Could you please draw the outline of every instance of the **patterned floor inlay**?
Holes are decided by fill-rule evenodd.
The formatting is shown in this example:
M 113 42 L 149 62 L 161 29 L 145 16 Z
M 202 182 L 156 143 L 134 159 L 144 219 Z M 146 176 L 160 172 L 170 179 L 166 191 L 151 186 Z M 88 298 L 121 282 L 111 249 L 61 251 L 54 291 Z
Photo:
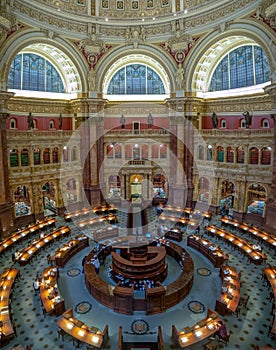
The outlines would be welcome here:
M 142 319 L 137 319 L 139 320 L 135 320 L 131 325 L 131 332 L 138 335 L 143 335 L 149 333 L 149 325 L 146 321 Z
M 207 276 L 211 275 L 211 271 L 209 269 L 205 268 L 198 268 L 197 271 L 198 274 L 202 276 Z
M 71 269 L 67 271 L 67 275 L 70 277 L 75 277 L 79 275 L 81 271 L 80 269 L 76 268 L 71 268 Z
M 93 305 L 89 302 L 87 301 L 83 301 L 79 303 L 75 306 L 75 312 L 79 313 L 80 314 L 85 314 L 91 310 L 92 306 Z
M 201 302 L 197 301 L 192 301 L 188 303 L 188 307 L 191 312 L 196 313 L 203 313 L 205 311 L 205 307 Z

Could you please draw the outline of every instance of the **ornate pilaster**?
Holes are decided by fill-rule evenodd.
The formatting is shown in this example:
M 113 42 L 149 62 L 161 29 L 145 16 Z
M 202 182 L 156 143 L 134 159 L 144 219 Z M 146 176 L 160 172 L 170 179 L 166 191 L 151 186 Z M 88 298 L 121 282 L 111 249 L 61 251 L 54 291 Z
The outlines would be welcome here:
M 11 197 L 9 181 L 8 157 L 7 140 L 7 134 L 6 127 L 8 115 L 8 105 L 7 107 L 8 100 L 15 94 L 4 92 L 0 92 L 0 236 L 2 237 L 6 235 L 12 228 L 14 223 L 14 204 Z
M 274 136 L 273 157 L 273 165 L 272 182 L 271 189 L 266 205 L 265 222 L 264 226 L 267 231 L 271 232 L 276 234 L 276 82 L 263 90 L 270 95 L 272 102 L 272 109 L 271 107 L 272 112 L 271 116 L 274 121 Z

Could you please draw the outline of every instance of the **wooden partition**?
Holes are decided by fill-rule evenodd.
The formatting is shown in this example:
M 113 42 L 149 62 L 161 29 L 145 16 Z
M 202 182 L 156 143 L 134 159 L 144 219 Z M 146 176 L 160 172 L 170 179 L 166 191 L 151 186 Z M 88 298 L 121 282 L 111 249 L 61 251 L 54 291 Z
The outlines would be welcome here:
M 47 268 L 43 271 L 41 279 L 40 292 L 40 297 L 46 313 L 50 315 L 58 316 L 62 314 L 65 310 L 65 305 L 64 300 L 59 291 L 57 285 L 59 273 L 57 267 L 52 266 Z
M 214 311 L 208 308 L 207 316 L 203 319 L 194 325 L 190 327 L 183 327 L 181 330 L 177 331 L 176 327 L 172 324 L 172 336 L 171 338 L 175 346 L 181 348 L 181 349 L 188 348 L 197 343 L 211 336 L 215 333 L 219 326 L 218 322 L 220 321 L 218 314 Z
M 8 343 L 11 337 L 15 334 L 13 326 L 11 319 L 10 310 L 10 296 L 12 288 L 16 278 L 19 274 L 19 269 L 11 268 L 4 271 L 1 276 L 0 285 L 0 321 L 2 325 L 0 329 L 1 330 L 0 345 L 1 347 Z
M 224 264 L 227 260 L 228 260 L 229 256 L 223 252 L 221 248 L 218 247 L 214 244 L 208 241 L 208 240 L 197 235 L 191 235 L 187 237 L 187 245 L 190 246 L 200 252 L 212 262 L 215 268 L 217 268 Z
M 222 287 L 220 296 L 217 298 L 216 303 L 215 310 L 221 315 L 227 315 L 235 312 L 239 304 L 240 296 L 240 280 L 239 275 L 235 269 L 229 265 L 225 266 L 220 266 L 220 275 L 222 282 Z
M 73 239 L 69 241 L 62 245 L 62 247 L 58 248 L 54 254 L 51 259 L 55 262 L 56 266 L 61 267 L 63 268 L 70 258 L 86 247 L 89 246 L 89 238 L 86 236 L 81 234 L 77 236 Z
M 92 346 L 96 348 L 103 348 L 107 344 L 109 339 L 108 330 L 108 325 L 105 326 L 103 331 L 100 331 L 96 326 L 89 327 L 84 323 L 73 316 L 73 311 L 70 309 L 64 312 L 62 316 L 57 322 L 58 327 L 60 328 L 79 342 L 84 343 L 87 345 Z

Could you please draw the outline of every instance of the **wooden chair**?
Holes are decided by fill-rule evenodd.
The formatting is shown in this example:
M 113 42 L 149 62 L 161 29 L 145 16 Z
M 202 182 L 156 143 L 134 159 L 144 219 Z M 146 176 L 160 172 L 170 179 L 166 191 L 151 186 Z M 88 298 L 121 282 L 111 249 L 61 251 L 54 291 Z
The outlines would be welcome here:
M 225 340 L 221 338 L 219 338 L 219 342 L 221 342 L 226 345 L 230 344 L 229 343 L 229 341 L 231 334 L 232 333 L 229 333 L 226 338 Z
M 207 350 L 217 350 L 218 346 L 218 343 L 215 341 L 212 340 L 210 341 L 206 344 L 204 345 L 204 349 Z
M 249 299 L 250 296 L 248 295 L 247 297 L 243 298 L 240 299 L 239 304 L 241 307 L 242 308 L 246 308 L 247 310 L 247 306 Z

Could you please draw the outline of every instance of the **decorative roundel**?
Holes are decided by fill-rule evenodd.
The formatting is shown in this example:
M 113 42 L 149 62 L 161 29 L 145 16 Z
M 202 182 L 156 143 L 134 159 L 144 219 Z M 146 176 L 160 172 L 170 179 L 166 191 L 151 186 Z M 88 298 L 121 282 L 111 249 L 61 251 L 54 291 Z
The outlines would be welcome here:
M 89 63 L 92 64 L 96 64 L 97 60 L 97 56 L 94 54 L 89 54 L 87 58 Z
M 179 51 L 175 53 L 175 58 L 176 62 L 180 63 L 184 61 L 185 57 L 185 55 L 184 51 Z
M 134 321 L 133 321 L 131 325 L 131 329 L 132 333 L 134 333 L 138 335 L 142 335 L 148 333 L 149 331 L 149 325 L 145 320 L 139 319 Z
M 205 311 L 205 307 L 201 302 L 197 301 L 192 301 L 188 303 L 188 308 L 191 312 L 196 313 L 203 313 Z
M 198 274 L 203 276 L 207 276 L 211 275 L 211 271 L 209 269 L 205 268 L 198 268 L 197 270 Z
M 91 302 L 83 301 L 79 303 L 75 306 L 75 312 L 81 314 L 85 314 L 91 310 L 92 306 Z
M 76 268 L 71 268 L 71 269 L 67 271 L 67 275 L 70 277 L 75 277 L 79 275 L 81 271 L 80 269 Z

